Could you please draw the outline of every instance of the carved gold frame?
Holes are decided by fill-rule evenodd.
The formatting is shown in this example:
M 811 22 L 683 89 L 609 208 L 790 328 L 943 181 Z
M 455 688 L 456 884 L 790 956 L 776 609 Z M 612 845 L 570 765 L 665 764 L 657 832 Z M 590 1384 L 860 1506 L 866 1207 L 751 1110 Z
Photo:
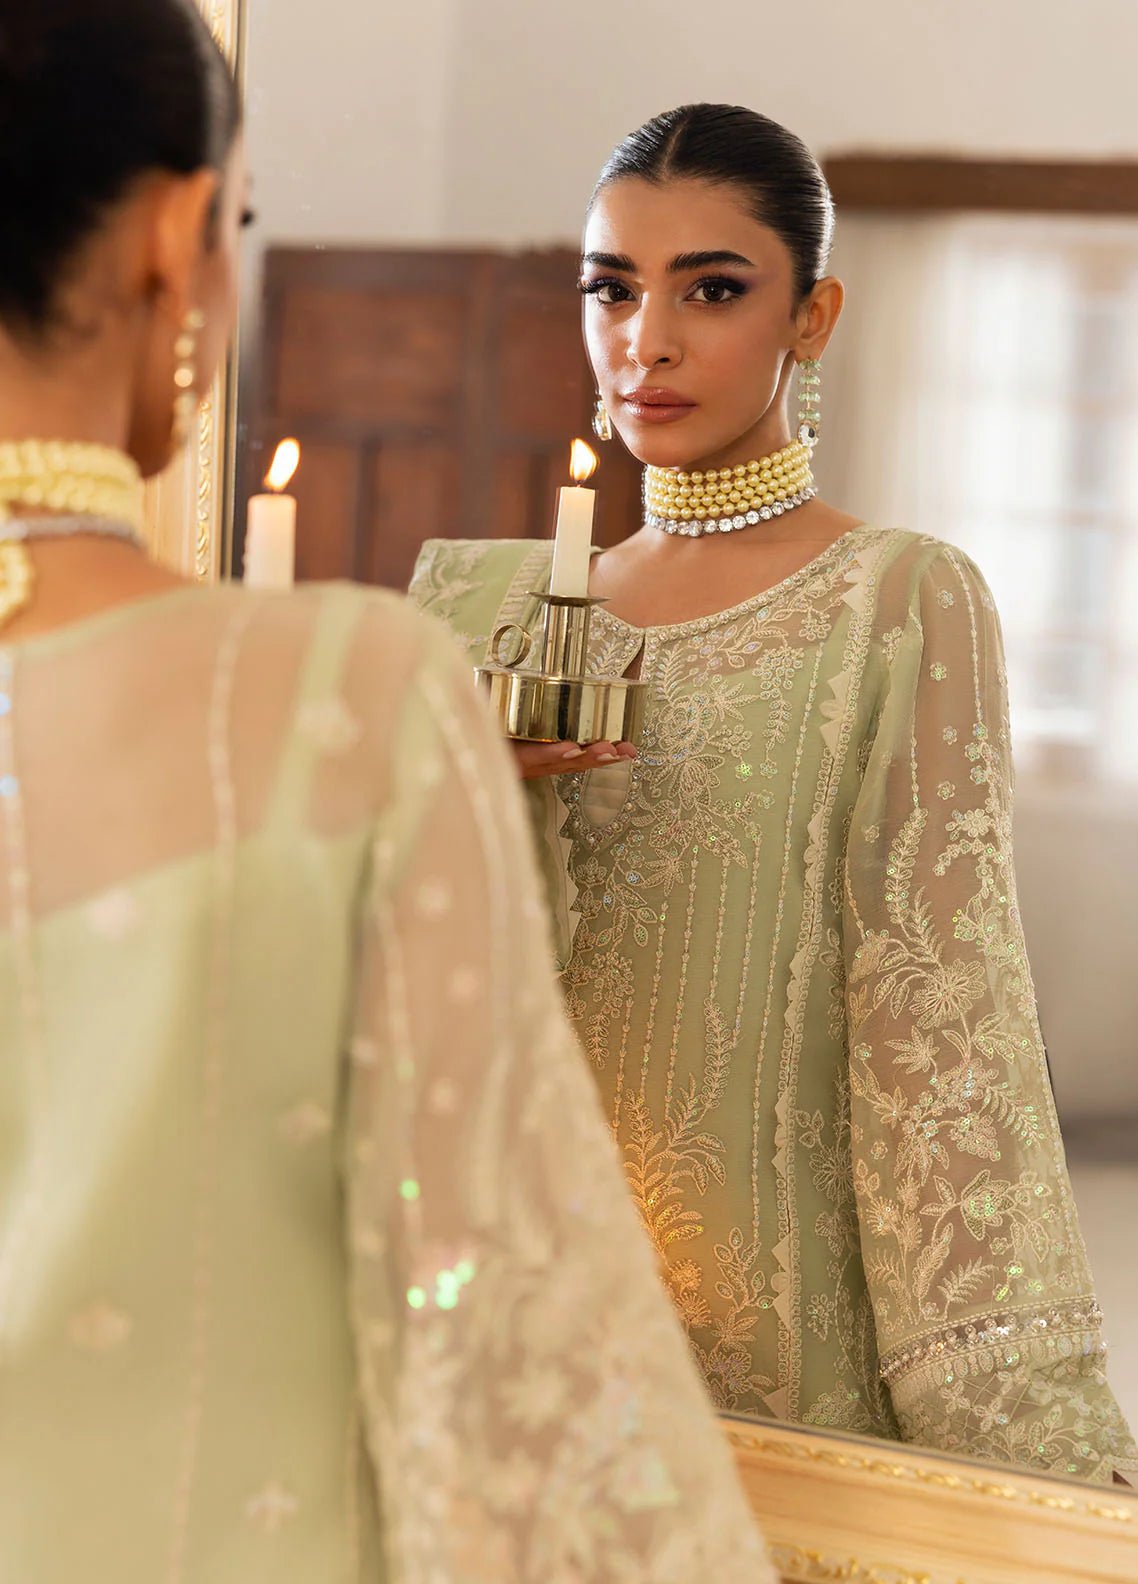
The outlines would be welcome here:
M 232 534 L 233 470 L 235 435 L 236 361 L 232 355 L 202 402 L 198 423 L 186 447 L 165 473 L 147 485 L 145 495 L 145 534 L 152 554 L 174 570 L 205 583 L 228 574 Z M 196 0 L 216 38 L 240 76 L 242 61 L 245 0 Z
M 890 1443 L 791 1426 L 726 1419 L 724 1425 L 744 1484 L 784 1584 L 1058 1584 L 1134 1584 L 1138 1579 L 1138 1497 L 1127 1492 L 1032 1475 Z

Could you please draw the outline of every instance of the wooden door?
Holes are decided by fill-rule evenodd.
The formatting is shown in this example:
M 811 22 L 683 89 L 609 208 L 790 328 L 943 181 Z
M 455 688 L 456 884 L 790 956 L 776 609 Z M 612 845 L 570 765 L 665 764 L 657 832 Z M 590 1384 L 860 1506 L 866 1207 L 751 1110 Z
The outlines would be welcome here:
M 617 441 L 601 446 L 589 429 L 595 392 L 581 343 L 576 253 L 566 250 L 512 254 L 457 251 L 275 249 L 266 260 L 262 413 L 255 432 L 268 454 L 277 439 L 292 433 L 304 449 L 295 489 L 299 502 L 297 571 L 300 578 L 345 578 L 405 588 L 422 541 L 429 537 L 545 537 L 551 532 L 555 489 L 567 480 L 569 444 L 576 434 L 590 438 L 600 455 L 596 543 L 613 544 L 639 525 L 640 468 Z

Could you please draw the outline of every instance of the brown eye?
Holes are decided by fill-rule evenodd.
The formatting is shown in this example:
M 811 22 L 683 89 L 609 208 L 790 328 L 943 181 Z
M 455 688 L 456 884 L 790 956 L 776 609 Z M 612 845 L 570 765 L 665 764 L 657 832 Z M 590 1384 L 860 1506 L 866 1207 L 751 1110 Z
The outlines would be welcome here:
M 258 217 L 256 211 L 250 208 L 246 208 L 243 212 L 241 218 L 241 224 L 242 228 L 248 228 L 252 226 L 256 223 Z
M 710 305 L 719 305 L 735 299 L 744 294 L 747 288 L 740 282 L 728 277 L 716 277 L 700 280 L 692 290 L 692 300 Z
M 579 281 L 579 288 L 583 295 L 594 298 L 603 305 L 613 305 L 630 301 L 633 295 L 628 287 L 621 281 L 609 278 Z

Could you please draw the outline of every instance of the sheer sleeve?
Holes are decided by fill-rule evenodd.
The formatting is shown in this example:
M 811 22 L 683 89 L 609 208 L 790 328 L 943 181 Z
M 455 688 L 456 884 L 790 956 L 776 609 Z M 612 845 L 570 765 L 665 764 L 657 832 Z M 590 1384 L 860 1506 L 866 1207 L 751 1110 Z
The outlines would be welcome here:
M 688 1584 L 698 1579 L 755 1584 L 772 1578 L 717 1425 L 639 1229 L 586 1068 L 563 1016 L 551 973 L 549 940 L 516 779 L 462 669 L 435 653 L 422 664 L 393 740 L 395 787 L 375 834 L 349 1106 L 347 1178 L 355 1324 L 367 1433 L 385 1510 L 392 1577 L 408 1584 L 573 1584 L 580 1580 Z
M 1001 640 L 991 596 L 974 567 L 956 551 L 940 550 L 919 583 L 904 628 L 894 630 L 890 672 L 848 845 L 845 924 L 855 1186 L 863 1251 L 886 1380 L 903 1433 L 913 1442 L 1107 1482 L 1115 1469 L 1135 1468 L 1138 1454 L 1105 1378 L 1101 1322 L 1077 1220 L 1046 1068 L 1016 899 L 1011 840 L 1012 777 Z

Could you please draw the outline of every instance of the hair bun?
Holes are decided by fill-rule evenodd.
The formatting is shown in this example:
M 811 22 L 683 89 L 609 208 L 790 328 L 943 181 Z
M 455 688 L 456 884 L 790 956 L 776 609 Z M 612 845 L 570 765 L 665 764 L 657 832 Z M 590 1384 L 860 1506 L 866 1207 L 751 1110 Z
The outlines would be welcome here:
M 153 169 L 188 174 L 205 166 L 219 167 L 226 157 L 241 116 L 236 87 L 223 56 L 193 0 L 0 0 L 0 183 L 4 244 L 0 249 L 0 318 L 25 332 L 41 333 L 50 320 L 62 273 L 83 242 L 140 175 Z

